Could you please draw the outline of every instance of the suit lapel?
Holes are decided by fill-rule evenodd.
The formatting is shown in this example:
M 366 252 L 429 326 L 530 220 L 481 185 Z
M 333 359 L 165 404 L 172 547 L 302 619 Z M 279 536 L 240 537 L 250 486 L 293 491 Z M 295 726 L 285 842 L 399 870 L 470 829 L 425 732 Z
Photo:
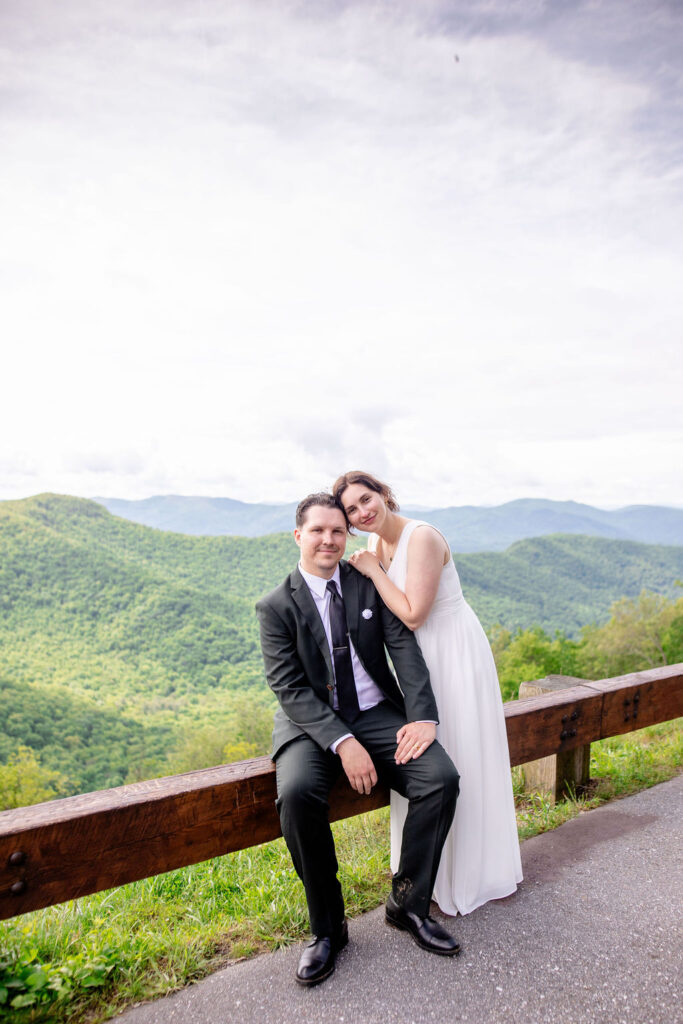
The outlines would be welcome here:
M 291 577 L 292 598 L 305 621 L 309 627 L 324 657 L 331 679 L 333 674 L 331 657 L 327 639 L 321 618 L 309 589 L 298 568 L 292 572 Z

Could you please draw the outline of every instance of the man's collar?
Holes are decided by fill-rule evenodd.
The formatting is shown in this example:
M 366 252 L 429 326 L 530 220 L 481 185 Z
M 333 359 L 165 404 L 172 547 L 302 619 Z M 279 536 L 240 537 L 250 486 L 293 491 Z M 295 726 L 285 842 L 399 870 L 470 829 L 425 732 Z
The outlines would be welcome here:
M 298 567 L 299 571 L 310 589 L 320 598 L 325 596 L 328 580 L 305 571 L 299 562 Z M 339 590 L 341 591 L 340 571 L 338 563 L 334 573 L 330 579 L 335 582 Z

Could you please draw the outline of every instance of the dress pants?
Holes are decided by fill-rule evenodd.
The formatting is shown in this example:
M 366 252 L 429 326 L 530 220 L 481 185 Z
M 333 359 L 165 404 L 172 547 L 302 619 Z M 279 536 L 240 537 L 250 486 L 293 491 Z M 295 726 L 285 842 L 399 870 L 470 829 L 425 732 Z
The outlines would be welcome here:
M 390 702 L 384 702 L 362 713 L 348 729 L 371 755 L 379 780 L 408 798 L 409 808 L 404 828 L 400 864 L 392 882 L 393 894 L 399 905 L 421 916 L 427 915 L 442 848 L 454 815 L 459 786 L 459 775 L 449 756 L 436 741 L 417 759 L 400 766 L 395 763 L 396 733 L 407 720 Z M 341 758 L 327 750 L 323 750 L 306 735 L 290 743 L 279 752 L 276 760 L 277 806 L 283 834 L 297 872 L 305 887 L 312 933 L 319 936 L 336 934 L 344 917 L 344 903 L 337 875 L 338 867 L 329 819 L 329 790 L 342 771 Z

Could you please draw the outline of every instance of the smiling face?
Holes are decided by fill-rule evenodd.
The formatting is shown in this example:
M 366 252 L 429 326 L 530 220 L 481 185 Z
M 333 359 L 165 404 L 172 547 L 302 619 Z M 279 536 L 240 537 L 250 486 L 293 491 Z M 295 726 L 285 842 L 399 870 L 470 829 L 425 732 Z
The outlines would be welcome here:
M 363 532 L 376 532 L 387 514 L 387 507 L 382 495 L 363 484 L 351 484 L 341 493 L 341 501 L 350 525 Z
M 347 530 L 343 513 L 339 509 L 314 505 L 307 508 L 304 521 L 300 528 L 295 529 L 294 536 L 301 553 L 301 565 L 304 570 L 314 575 L 330 580 L 338 563 L 343 556 L 346 546 Z

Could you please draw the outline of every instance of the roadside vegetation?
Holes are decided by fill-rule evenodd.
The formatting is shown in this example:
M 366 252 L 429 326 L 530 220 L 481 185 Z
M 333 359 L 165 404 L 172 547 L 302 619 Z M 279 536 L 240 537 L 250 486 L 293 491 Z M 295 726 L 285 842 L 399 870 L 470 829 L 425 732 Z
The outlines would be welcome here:
M 0 923 L 0 1015 L 17 1023 L 85 1024 L 108 1019 L 124 1006 L 170 992 L 230 962 L 297 941 L 308 932 L 304 895 L 281 840 Z M 671 722 L 592 744 L 591 787 L 587 795 L 553 804 L 539 796 L 525 797 L 521 769 L 513 770 L 520 839 L 524 839 L 553 828 L 607 800 L 628 795 L 673 777 L 681 768 L 683 737 L 680 722 Z M 382 904 L 389 887 L 388 808 L 334 824 L 347 912 L 351 917 Z

